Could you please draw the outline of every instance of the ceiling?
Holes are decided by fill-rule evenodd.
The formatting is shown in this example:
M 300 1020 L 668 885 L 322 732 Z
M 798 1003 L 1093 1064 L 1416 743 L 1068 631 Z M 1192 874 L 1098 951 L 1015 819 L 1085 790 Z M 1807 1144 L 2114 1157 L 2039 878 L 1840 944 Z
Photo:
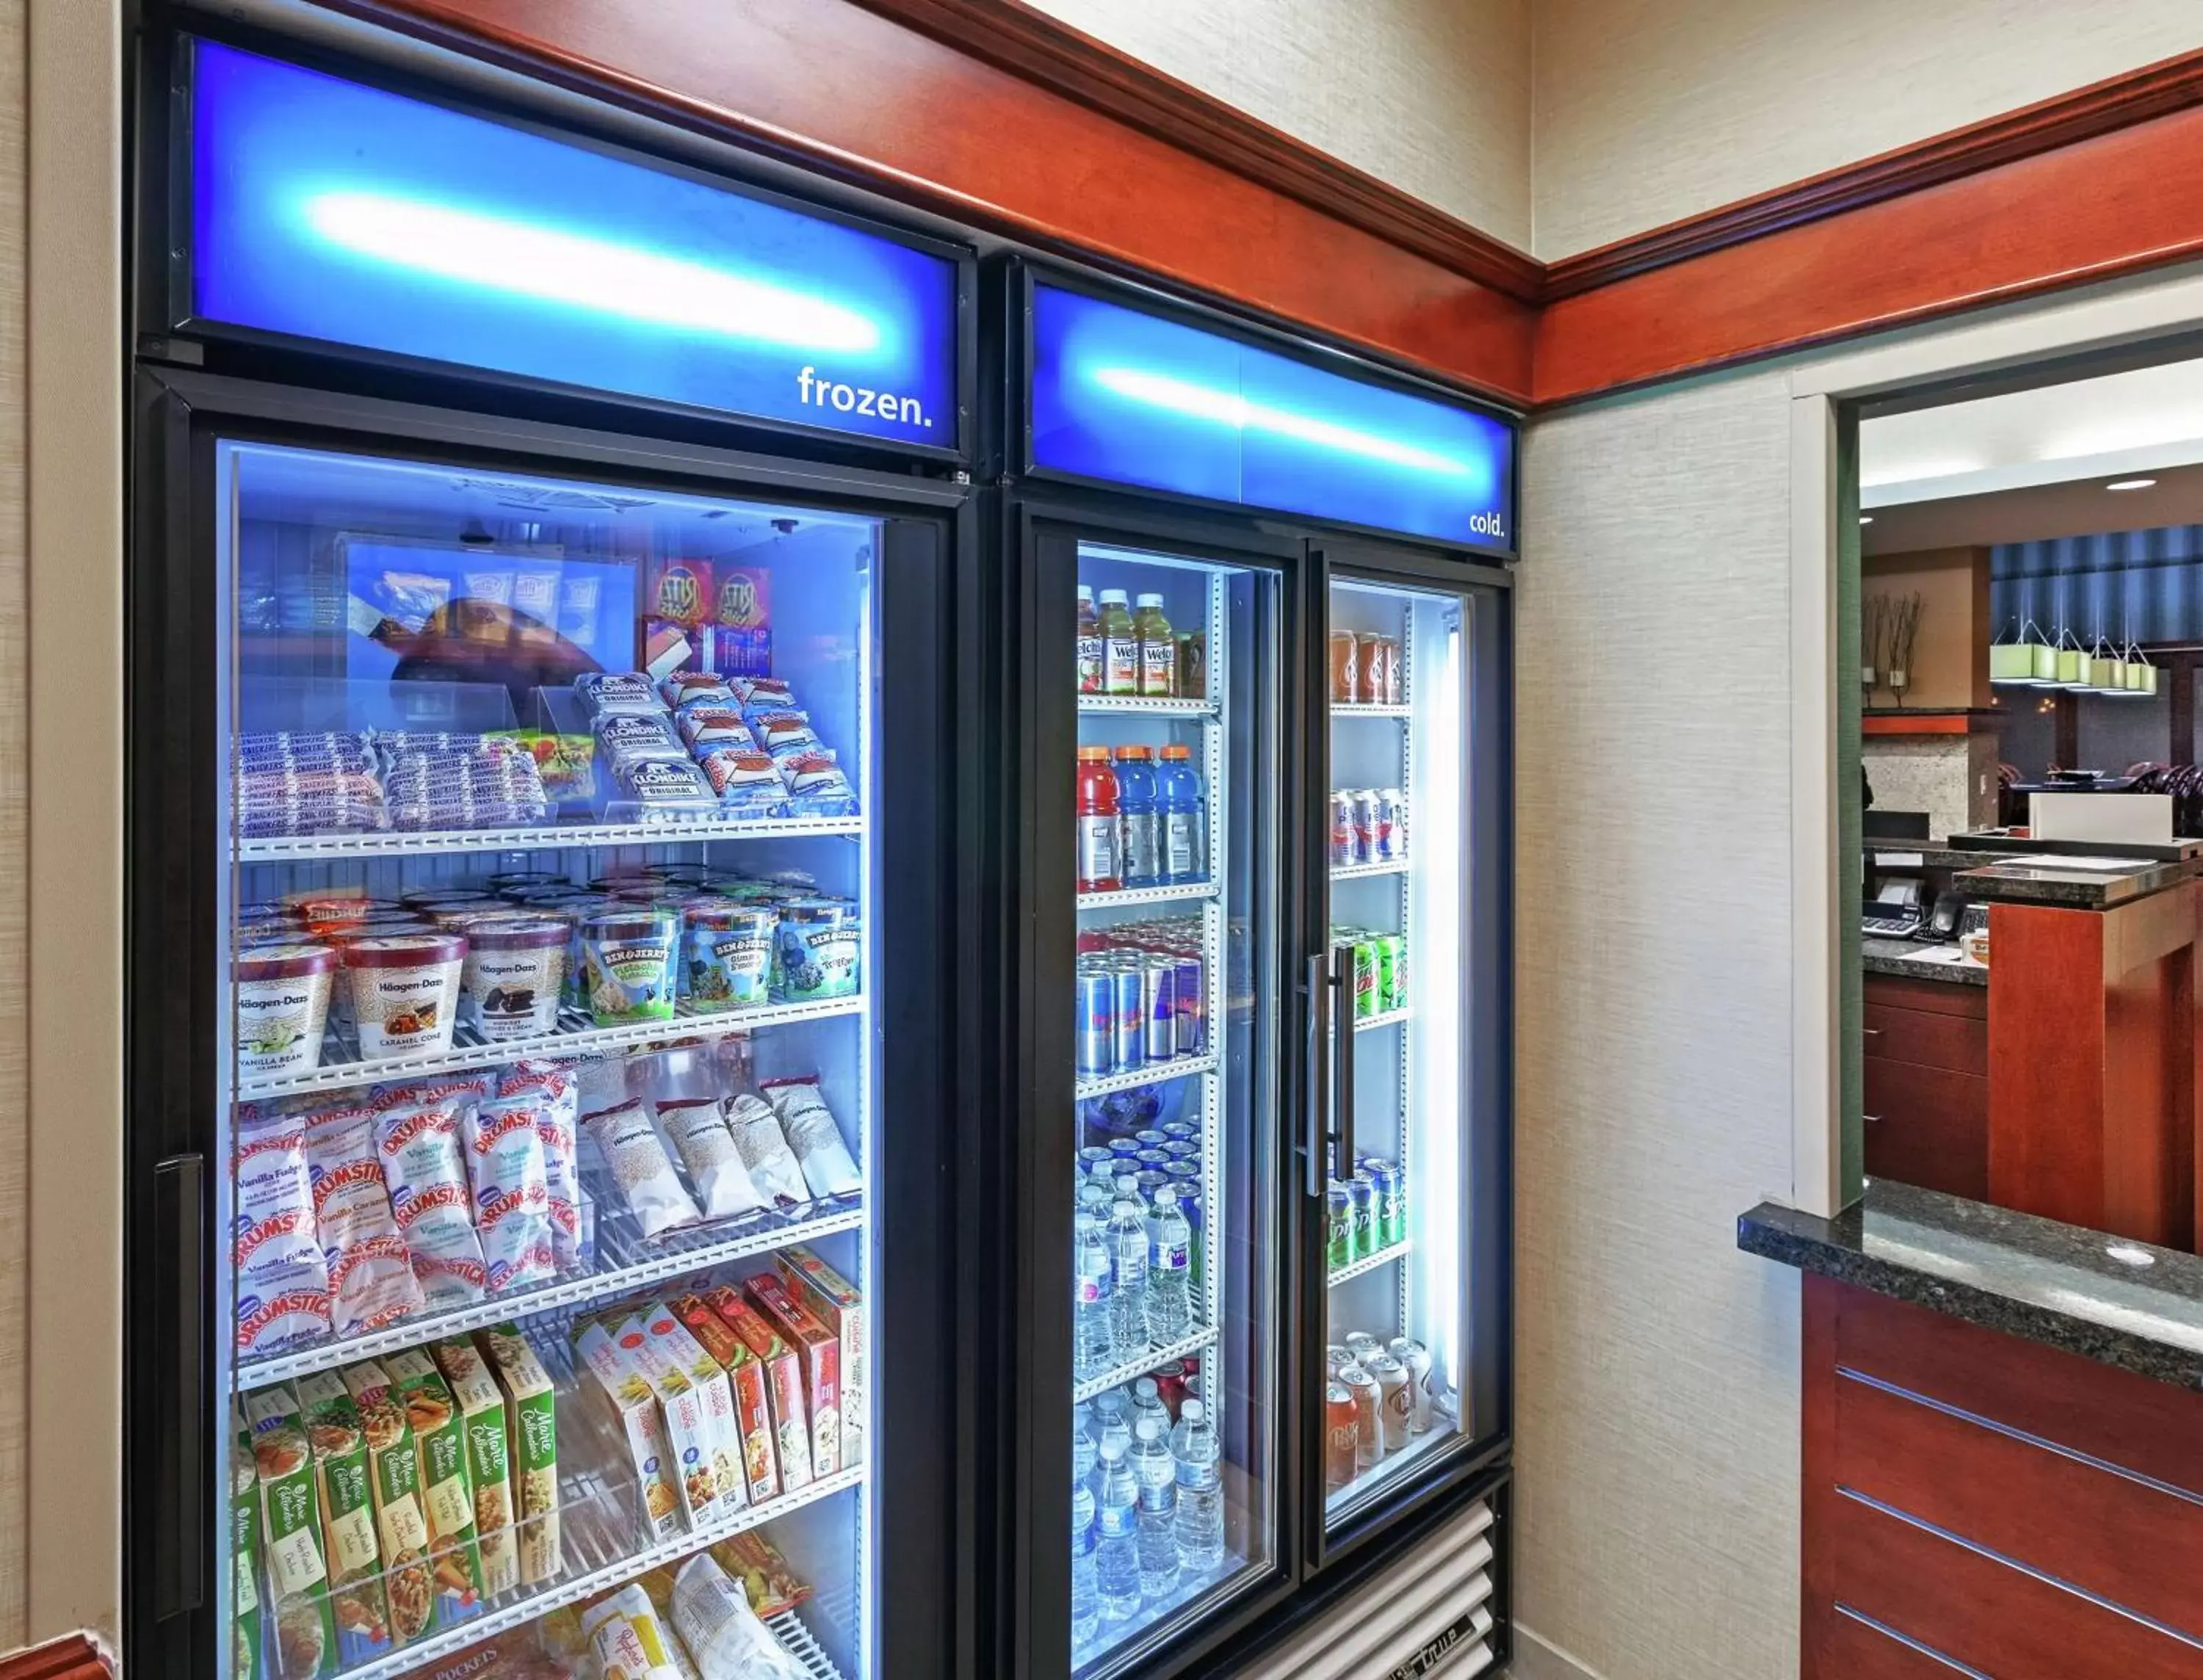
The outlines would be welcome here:
M 1869 556 L 1956 547 L 2022 542 L 2203 522 L 2203 464 L 2154 469 L 2155 486 L 2145 490 L 2109 493 L 2101 478 L 1875 507 L 1862 534 L 1862 552 Z

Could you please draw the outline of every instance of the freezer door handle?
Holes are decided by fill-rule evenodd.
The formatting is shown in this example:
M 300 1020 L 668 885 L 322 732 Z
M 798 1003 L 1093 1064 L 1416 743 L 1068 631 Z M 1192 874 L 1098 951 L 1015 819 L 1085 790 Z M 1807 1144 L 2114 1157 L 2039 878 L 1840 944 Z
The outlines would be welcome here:
M 156 1335 L 174 1337 L 167 1361 L 171 1402 L 161 1409 L 158 1428 L 160 1470 L 155 1496 L 153 1558 L 157 1615 L 163 1618 L 197 1610 L 204 1602 L 203 1564 L 207 1512 L 204 1497 L 206 1379 L 203 1364 L 204 1296 L 203 1158 L 196 1153 L 163 1158 L 155 1168 L 156 1253 L 167 1254 L 170 1301 Z
M 1308 996 L 1307 1033 L 1304 1052 L 1305 1134 L 1302 1147 L 1306 1193 L 1311 1200 L 1321 1200 L 1325 1193 L 1325 1164 L 1327 1137 L 1326 1114 L 1329 1094 L 1326 1083 L 1327 1002 L 1329 984 L 1324 958 L 1319 955 L 1306 959 L 1306 988 Z
M 1355 947 L 1350 944 L 1333 947 L 1331 983 L 1334 996 L 1332 1014 L 1337 1024 L 1334 1070 L 1337 1084 L 1336 1113 L 1337 1179 L 1344 1182 L 1354 1178 L 1355 1157 Z

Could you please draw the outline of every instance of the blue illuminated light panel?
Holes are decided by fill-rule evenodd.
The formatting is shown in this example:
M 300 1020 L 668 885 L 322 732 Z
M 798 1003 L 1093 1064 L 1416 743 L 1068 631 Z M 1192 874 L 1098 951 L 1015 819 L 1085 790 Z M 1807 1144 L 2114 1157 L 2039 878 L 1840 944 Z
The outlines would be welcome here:
M 202 39 L 193 44 L 192 314 L 201 320 L 907 444 L 957 447 L 958 267 L 949 257 L 636 163 Z
M 1482 547 L 1512 549 L 1515 430 L 1495 417 L 1332 371 L 1218 334 L 1043 282 L 1032 288 L 1031 455 L 1036 469 Z

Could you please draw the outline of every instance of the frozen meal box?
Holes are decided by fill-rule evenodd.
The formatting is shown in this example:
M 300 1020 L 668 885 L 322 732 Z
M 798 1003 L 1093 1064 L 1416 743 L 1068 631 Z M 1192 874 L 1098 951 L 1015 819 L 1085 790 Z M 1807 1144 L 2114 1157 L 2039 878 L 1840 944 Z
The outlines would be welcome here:
M 555 1387 L 534 1349 L 511 1322 L 480 1331 L 476 1340 L 505 1396 L 508 1429 L 508 1454 L 517 1516 L 519 1575 L 523 1584 L 535 1584 L 555 1578 L 563 1570 L 559 1522 Z
M 585 1323 L 576 1342 L 576 1359 L 588 1374 L 590 1388 L 606 1409 L 625 1445 L 636 1479 L 643 1533 L 650 1543 L 667 1538 L 682 1531 L 682 1506 L 653 1383 L 645 1371 L 621 1348 L 610 1329 L 599 1321 Z
M 402 1647 L 428 1631 L 434 1612 L 427 1522 L 422 1498 L 416 1448 L 405 1409 L 381 1365 L 370 1361 L 345 1368 L 342 1379 L 356 1406 L 367 1445 L 369 1479 L 393 1642 Z
M 808 1485 L 813 1478 L 808 1419 L 805 1403 L 801 1364 L 798 1353 L 740 1291 L 723 1284 L 706 1293 L 704 1299 L 746 1344 L 763 1365 L 783 1488 L 791 1492 Z
M 328 1602 L 317 1492 L 308 1439 L 296 1395 L 288 1388 L 278 1385 L 247 1394 L 244 1404 L 260 1498 L 263 1549 L 266 1558 L 266 1580 L 275 1618 L 275 1649 L 278 1665 L 287 1680 L 310 1680 L 334 1672 L 338 1644 Z
M 725 1373 L 734 1408 L 742 1465 L 751 1504 L 764 1502 L 781 1491 L 765 1366 L 748 1346 L 701 1296 L 689 1293 L 675 1298 L 668 1304 L 674 1313 Z
M 405 1409 L 414 1436 L 422 1503 L 429 1536 L 437 1626 L 447 1629 L 479 1613 L 485 1595 L 464 1433 L 456 1399 L 425 1349 L 411 1348 L 386 1356 L 381 1363 Z
M 680 1503 L 691 1527 L 707 1524 L 721 1513 L 713 1431 L 706 1399 L 684 1374 L 659 1357 L 641 1313 L 633 1314 L 612 1333 L 622 1351 L 651 1383 L 658 1402 Z
M 340 1659 L 346 1669 L 377 1658 L 393 1648 L 372 1504 L 366 1443 L 357 1407 L 337 1372 L 322 1371 L 300 1379 L 297 1391 L 313 1459 L 321 1512 L 330 1604 L 337 1633 Z
M 842 1468 L 841 1447 L 840 1345 L 837 1335 L 794 1298 L 777 1273 L 764 1273 L 745 1280 L 744 1291 L 774 1327 L 795 1347 L 800 1359 L 810 1426 L 813 1472 L 821 1477 L 836 1474 Z
M 649 1307 L 642 1316 L 655 1357 L 663 1367 L 679 1372 L 702 1397 L 713 1441 L 712 1465 L 718 1492 L 718 1511 L 726 1515 L 748 1503 L 741 1433 L 726 1371 L 664 1303 Z
M 260 1519 L 258 1482 L 251 1435 L 240 1406 L 232 1402 L 231 1516 L 233 1571 L 233 1607 L 232 1680 L 264 1680 L 260 1606 Z
M 781 1250 L 775 1263 L 790 1293 L 837 1335 L 839 1340 L 842 1465 L 850 1467 L 862 1461 L 868 1424 L 868 1338 L 864 1300 L 853 1286 L 826 1264 L 806 1244 Z
M 470 1339 L 460 1335 L 430 1343 L 430 1354 L 451 1389 L 459 1413 L 474 1501 L 475 1527 L 481 1560 L 484 1592 L 492 1597 L 511 1589 L 519 1581 L 509 1472 L 507 1423 L 503 1391 Z

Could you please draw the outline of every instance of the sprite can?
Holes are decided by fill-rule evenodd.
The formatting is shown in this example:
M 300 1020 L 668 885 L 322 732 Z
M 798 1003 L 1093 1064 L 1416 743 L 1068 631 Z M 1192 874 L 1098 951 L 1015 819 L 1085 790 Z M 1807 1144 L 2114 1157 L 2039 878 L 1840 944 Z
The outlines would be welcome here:
M 1376 1229 L 1376 1198 L 1374 1180 L 1367 1171 L 1358 1171 L 1347 1186 L 1350 1200 L 1350 1259 L 1358 1260 L 1375 1253 L 1379 1246 Z
M 1355 1258 L 1352 1229 L 1353 1215 L 1351 1194 L 1344 1185 L 1334 1180 L 1326 1191 L 1326 1259 L 1328 1266 L 1334 1270 L 1344 1267 Z
M 1378 1244 L 1381 1247 L 1391 1247 L 1405 1241 L 1408 1235 L 1405 1175 L 1395 1163 L 1378 1162 L 1370 1168 L 1376 1192 Z

